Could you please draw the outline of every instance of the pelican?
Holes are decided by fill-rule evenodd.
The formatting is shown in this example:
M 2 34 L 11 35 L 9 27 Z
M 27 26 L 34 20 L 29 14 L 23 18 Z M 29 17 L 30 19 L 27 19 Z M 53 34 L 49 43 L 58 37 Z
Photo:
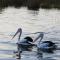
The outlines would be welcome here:
M 51 52 L 57 48 L 55 47 L 57 47 L 55 43 L 51 41 L 42 41 L 44 34 L 45 33 L 41 32 L 38 37 L 34 40 L 34 42 L 38 40 L 40 37 L 40 40 L 38 44 L 37 45 L 38 51 L 39 49 L 46 52 Z
M 30 50 L 31 47 L 35 45 L 36 44 L 32 44 L 33 40 L 32 38 L 28 36 L 21 40 L 23 41 L 20 41 L 20 40 L 22 33 L 22 29 L 20 27 L 15 34 L 12 39 L 19 33 L 17 45 L 18 49 L 19 52 L 19 50 L 22 51 Z
M 18 58 L 19 59 L 20 59 L 22 51 L 31 51 L 33 46 L 35 46 L 35 44 L 32 44 L 33 40 L 31 37 L 27 36 L 23 39 L 21 40 L 20 40 L 22 33 L 22 29 L 20 27 L 15 34 L 12 39 L 19 33 L 18 38 L 17 47 L 18 51 L 14 53 L 19 53 L 17 54 Z

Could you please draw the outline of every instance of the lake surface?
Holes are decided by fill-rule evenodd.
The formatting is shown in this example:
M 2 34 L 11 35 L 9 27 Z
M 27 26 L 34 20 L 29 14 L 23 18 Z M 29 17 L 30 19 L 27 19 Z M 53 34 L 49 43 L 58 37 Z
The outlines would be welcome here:
M 25 8 L 16 9 L 12 7 L 10 7 L 5 9 L 1 12 L 0 13 L 0 60 L 16 60 L 16 57 L 14 53 L 13 52 L 17 50 L 16 41 L 17 43 L 17 38 L 18 36 L 12 40 L 12 36 L 14 35 L 17 30 L 17 29 L 21 27 L 23 30 L 22 38 L 21 39 L 27 35 L 25 34 L 29 34 L 29 36 L 30 36 L 34 39 L 39 35 L 37 34 L 33 35 L 35 34 L 31 34 L 29 33 L 40 32 L 45 32 L 43 42 L 45 40 L 49 40 L 55 42 L 58 47 L 60 47 L 60 10 L 54 9 L 47 10 L 45 9 L 39 9 L 39 11 L 36 11 L 28 10 Z M 34 47 L 33 51 L 28 52 L 28 51 L 23 52 L 21 56 L 21 60 L 60 60 L 60 50 L 53 51 L 55 52 L 53 53 L 49 53 L 51 54 L 47 53 L 42 53 L 42 58 L 40 55 L 40 58 L 38 54 L 37 56 L 37 51 Z

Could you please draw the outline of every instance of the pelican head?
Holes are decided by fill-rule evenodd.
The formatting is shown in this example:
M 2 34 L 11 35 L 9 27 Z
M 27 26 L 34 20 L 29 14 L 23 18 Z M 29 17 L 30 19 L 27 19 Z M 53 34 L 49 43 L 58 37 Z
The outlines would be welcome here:
M 22 29 L 20 27 L 15 34 L 12 39 L 19 33 L 20 33 L 18 39 L 19 41 L 22 33 Z

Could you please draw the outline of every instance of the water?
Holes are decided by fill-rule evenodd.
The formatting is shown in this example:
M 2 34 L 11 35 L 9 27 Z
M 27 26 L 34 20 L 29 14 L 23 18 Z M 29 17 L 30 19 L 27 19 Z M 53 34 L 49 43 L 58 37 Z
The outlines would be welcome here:
M 16 41 L 17 43 L 17 36 L 16 38 L 12 40 L 12 37 L 17 30 L 17 29 L 21 27 L 23 30 L 22 38 L 26 36 L 26 32 L 27 33 L 31 35 L 28 36 L 31 36 L 34 40 L 36 36 L 37 37 L 38 34 L 33 35 L 35 34 L 31 34 L 30 33 L 37 32 L 45 32 L 44 39 L 42 40 L 49 40 L 54 42 L 57 43 L 58 47 L 60 47 L 60 10 L 52 9 L 51 10 L 41 9 L 38 11 L 34 11 L 28 10 L 25 8 L 16 9 L 12 7 L 11 7 L 4 9 L 3 12 L 0 12 L 0 60 L 16 60 L 16 57 L 14 53 L 13 53 L 16 49 L 17 51 Z M 28 52 L 28 51 L 23 52 L 21 56 L 21 60 L 60 60 L 60 50 L 59 50 L 53 51 L 55 52 L 50 54 L 48 53 L 42 53 L 42 56 L 38 55 L 37 56 L 37 52 L 35 48 L 34 47 L 33 51 Z

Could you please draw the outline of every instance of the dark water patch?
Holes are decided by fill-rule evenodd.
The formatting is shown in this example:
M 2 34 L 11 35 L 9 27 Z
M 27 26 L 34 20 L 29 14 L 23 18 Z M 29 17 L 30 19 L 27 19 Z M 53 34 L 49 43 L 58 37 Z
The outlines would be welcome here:
M 57 60 L 52 58 L 46 57 L 48 58 L 44 58 L 43 60 Z
M 1 6 L 0 9 L 0 15 L 2 11 L 2 10 Z
M 39 1 L 40 0 L 0 0 L 0 8 L 5 8 L 9 6 L 13 6 L 17 8 L 19 8 L 23 6 L 27 6 L 28 8 L 33 10 L 34 8 L 34 10 L 37 9 L 38 9 L 39 3 L 38 5 Z
M 28 9 L 33 10 L 38 10 L 40 7 L 40 0 L 28 0 L 27 3 L 27 5 Z
M 10 6 L 12 6 L 16 8 L 19 8 L 24 6 L 28 8 L 30 10 L 39 10 L 39 8 L 43 8 L 48 9 L 55 8 L 60 9 L 60 0 L 0 0 L 0 10 Z

